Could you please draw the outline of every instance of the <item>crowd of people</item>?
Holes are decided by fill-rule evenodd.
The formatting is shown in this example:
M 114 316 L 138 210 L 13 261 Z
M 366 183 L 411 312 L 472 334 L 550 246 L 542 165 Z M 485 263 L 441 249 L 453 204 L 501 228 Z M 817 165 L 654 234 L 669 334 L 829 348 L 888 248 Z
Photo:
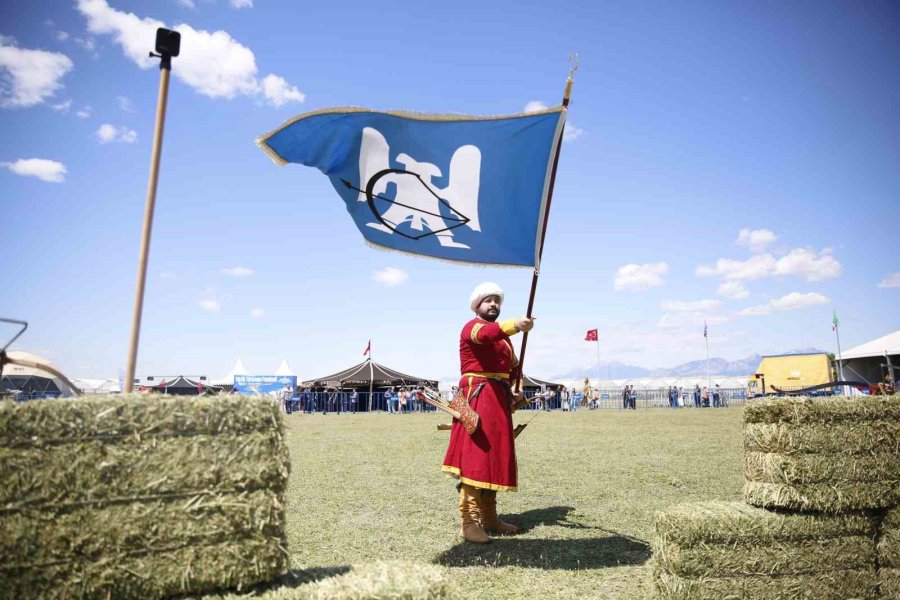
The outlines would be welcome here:
M 306 413 L 352 413 L 369 410 L 368 393 L 362 396 L 356 389 L 320 391 L 315 391 L 311 388 L 301 388 L 295 392 L 287 391 L 281 395 L 282 408 L 287 413 L 301 412 Z M 371 407 L 373 411 L 382 411 L 395 414 L 426 411 L 426 404 L 417 393 L 422 391 L 422 387 L 390 387 L 382 392 L 375 392 L 372 396 L 373 403 Z

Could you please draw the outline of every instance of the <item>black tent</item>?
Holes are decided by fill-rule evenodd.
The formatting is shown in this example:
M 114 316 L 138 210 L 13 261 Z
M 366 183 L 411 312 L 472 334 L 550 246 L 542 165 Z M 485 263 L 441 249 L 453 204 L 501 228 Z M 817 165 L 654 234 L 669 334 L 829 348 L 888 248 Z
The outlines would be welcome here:
M 171 395 L 188 395 L 215 394 L 222 390 L 218 387 L 209 385 L 201 381 L 195 381 L 182 376 L 178 376 L 171 379 L 163 379 L 159 383 L 152 386 L 144 386 L 140 388 L 140 391 L 155 393 L 161 393 Z
M 367 359 L 359 364 L 329 375 L 303 381 L 299 384 L 304 387 L 321 388 L 376 388 L 382 388 L 402 386 L 428 386 L 436 389 L 438 385 L 437 380 L 430 380 L 420 377 L 403 373 Z
M 563 384 L 552 382 L 531 377 L 526 374 L 524 377 L 523 386 L 525 390 L 534 390 L 544 388 L 552 390 L 557 389 L 563 389 Z

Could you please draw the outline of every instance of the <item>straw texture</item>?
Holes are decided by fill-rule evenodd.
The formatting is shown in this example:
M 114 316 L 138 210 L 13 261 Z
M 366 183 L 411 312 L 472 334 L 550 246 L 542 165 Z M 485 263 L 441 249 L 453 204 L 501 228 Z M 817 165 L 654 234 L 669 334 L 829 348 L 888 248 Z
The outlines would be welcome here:
M 102 598 L 151 598 L 229 587 L 240 588 L 275 577 L 287 568 L 284 497 L 290 463 L 283 437 L 283 425 L 278 407 L 268 399 L 233 397 L 159 397 L 138 395 L 127 397 L 0 403 L 0 428 L 5 434 L 0 440 L 0 597 Z
M 735 502 L 704 502 L 677 506 L 656 515 L 656 537 L 654 541 L 653 569 L 659 597 L 663 599 L 770 599 L 774 600 L 808 598 L 824 599 L 875 598 L 877 583 L 875 543 L 876 520 L 868 515 L 851 513 L 835 515 L 809 514 L 770 511 Z
M 744 497 L 747 502 L 759 507 L 831 512 L 885 508 L 900 504 L 900 398 L 889 397 L 859 398 L 838 397 L 823 399 L 795 398 L 766 399 L 751 402 L 744 410 Z

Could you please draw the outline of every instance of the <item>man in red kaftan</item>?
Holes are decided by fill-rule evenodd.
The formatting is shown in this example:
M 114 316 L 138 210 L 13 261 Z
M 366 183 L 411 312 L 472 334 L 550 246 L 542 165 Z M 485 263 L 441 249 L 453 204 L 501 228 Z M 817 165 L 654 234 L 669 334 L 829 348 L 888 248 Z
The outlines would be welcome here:
M 470 298 L 470 306 L 477 315 L 463 327 L 460 338 L 461 377 L 458 388 L 479 416 L 479 426 L 471 436 L 458 421 L 454 420 L 447 452 L 441 470 L 460 480 L 460 497 L 459 506 L 462 522 L 460 536 L 471 542 L 482 543 L 491 541 L 485 531 L 500 533 L 515 533 L 517 528 L 500 520 L 496 512 L 496 494 L 498 490 L 517 491 L 517 471 L 511 410 L 513 399 L 510 387 L 510 374 L 518 363 L 509 336 L 533 328 L 533 319 L 522 317 L 497 322 L 504 295 L 498 284 L 487 282 L 476 287 Z

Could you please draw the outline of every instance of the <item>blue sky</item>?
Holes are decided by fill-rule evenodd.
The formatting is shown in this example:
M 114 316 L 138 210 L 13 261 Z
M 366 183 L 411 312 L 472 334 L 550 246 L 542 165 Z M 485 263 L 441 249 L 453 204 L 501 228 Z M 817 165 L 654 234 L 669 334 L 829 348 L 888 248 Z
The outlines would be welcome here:
M 139 375 L 189 373 L 221 377 L 239 356 L 253 373 L 272 373 L 285 358 L 302 379 L 337 370 L 358 360 L 371 337 L 375 359 L 402 370 L 440 379 L 458 371 L 457 341 L 472 287 L 484 280 L 498 281 L 508 293 L 503 315 L 523 314 L 532 275 L 529 270 L 467 267 L 372 250 L 365 245 L 327 178 L 313 168 L 274 165 L 254 144 L 254 139 L 301 112 L 339 105 L 490 115 L 522 112 L 529 103 L 558 104 L 572 49 L 581 53 L 553 204 L 526 363 L 531 374 L 548 377 L 597 361 L 596 346 L 583 341 L 586 329 L 600 328 L 600 358 L 655 368 L 704 358 L 703 321 L 709 322 L 711 355 L 732 359 L 811 346 L 833 350 L 832 310 L 841 318 L 842 346 L 851 347 L 900 328 L 900 238 L 897 234 L 900 180 L 900 6 L 890 2 L 514 2 L 429 4 L 346 2 L 337 5 L 259 0 L 85 0 L 4 3 L 0 25 L 0 164 L 1 315 L 31 322 L 17 347 L 46 356 L 72 377 L 114 377 L 125 366 L 159 75 L 147 56 L 157 21 L 184 32 L 182 54 L 174 62 L 137 371 Z

